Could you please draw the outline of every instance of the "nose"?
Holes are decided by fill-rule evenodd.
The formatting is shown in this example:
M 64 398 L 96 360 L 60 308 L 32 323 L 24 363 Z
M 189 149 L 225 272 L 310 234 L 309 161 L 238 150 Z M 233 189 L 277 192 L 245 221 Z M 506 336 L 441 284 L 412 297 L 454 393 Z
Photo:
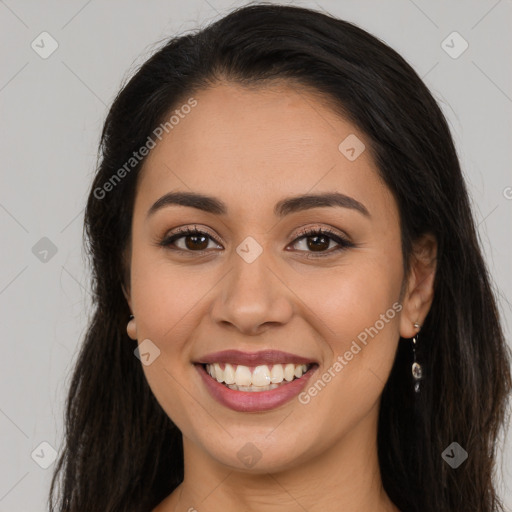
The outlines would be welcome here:
M 283 325 L 290 321 L 293 314 L 293 306 L 291 298 L 293 294 L 275 270 L 269 266 L 269 259 L 265 257 L 265 250 L 255 261 L 248 263 L 235 254 L 233 268 L 225 277 L 220 284 L 220 293 L 215 297 L 211 312 L 213 321 L 225 327 L 231 327 L 246 335 L 257 335 L 262 333 L 272 326 Z

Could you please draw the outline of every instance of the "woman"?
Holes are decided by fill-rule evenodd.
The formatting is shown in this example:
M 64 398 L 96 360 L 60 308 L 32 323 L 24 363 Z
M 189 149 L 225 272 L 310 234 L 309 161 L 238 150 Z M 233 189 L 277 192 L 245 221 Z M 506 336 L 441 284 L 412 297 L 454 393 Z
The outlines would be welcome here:
M 412 511 L 503 510 L 493 481 L 497 439 L 505 419 L 511 386 L 510 360 L 454 145 L 445 118 L 421 79 L 395 51 L 352 24 L 309 10 L 290 6 L 254 5 L 237 10 L 198 33 L 170 40 L 141 67 L 117 96 L 106 120 L 101 140 L 101 161 L 86 205 L 85 228 L 93 267 L 95 310 L 77 363 L 67 402 L 65 449 L 57 465 L 49 496 L 52 511 L 219 511 Z M 59 475 L 59 502 L 53 506 Z

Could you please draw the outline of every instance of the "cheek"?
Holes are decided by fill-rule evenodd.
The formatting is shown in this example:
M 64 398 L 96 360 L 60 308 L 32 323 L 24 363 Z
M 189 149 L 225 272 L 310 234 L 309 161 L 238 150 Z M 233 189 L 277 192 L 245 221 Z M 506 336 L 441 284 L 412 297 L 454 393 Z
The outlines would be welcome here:
M 197 271 L 199 267 L 187 269 L 171 263 L 161 256 L 156 256 L 147 250 L 133 251 L 131 265 L 131 284 L 133 307 L 136 319 L 138 343 L 149 338 L 158 348 L 160 354 L 151 364 L 142 366 L 147 381 L 156 399 L 166 413 L 181 430 L 192 431 L 191 417 L 202 418 L 202 410 L 197 401 L 190 399 L 190 374 L 195 371 L 190 364 L 191 335 L 197 328 L 199 316 L 204 315 L 205 293 L 212 286 L 205 281 L 211 273 Z
M 141 251 L 140 255 L 134 252 L 132 259 L 132 295 L 133 305 L 137 320 L 138 335 L 155 339 L 156 343 L 160 343 L 165 351 L 177 351 L 197 324 L 198 318 L 208 298 L 207 292 L 214 284 L 213 273 L 199 266 L 176 265 L 166 260 L 165 257 L 146 254 Z M 169 342 L 176 339 L 176 343 Z
M 346 265 L 304 276 L 295 283 L 293 287 L 296 294 L 309 309 L 317 319 L 316 324 L 328 340 L 342 349 L 347 341 L 374 324 L 399 298 L 401 278 L 400 262 L 396 260 L 393 264 L 387 265 L 385 260 L 377 261 L 370 258 L 353 257 L 354 264 L 347 261 Z M 386 326 L 397 323 L 397 316 L 394 309 L 387 317 L 391 317 L 390 322 L 385 322 Z
M 325 387 L 319 384 L 318 405 L 324 402 L 327 409 L 334 400 L 339 406 L 340 412 L 346 407 L 354 408 L 354 397 L 358 397 L 358 408 L 367 409 L 377 399 L 388 377 L 394 360 L 399 338 L 399 321 L 401 306 L 398 301 L 401 281 L 401 270 L 399 257 L 391 266 L 375 260 L 360 258 L 357 265 L 348 265 L 344 268 L 332 269 L 322 277 L 317 275 L 315 279 L 306 280 L 296 289 L 297 295 L 303 298 L 310 312 L 309 317 L 316 327 L 330 357 L 315 378 L 314 383 L 324 375 L 329 382 Z

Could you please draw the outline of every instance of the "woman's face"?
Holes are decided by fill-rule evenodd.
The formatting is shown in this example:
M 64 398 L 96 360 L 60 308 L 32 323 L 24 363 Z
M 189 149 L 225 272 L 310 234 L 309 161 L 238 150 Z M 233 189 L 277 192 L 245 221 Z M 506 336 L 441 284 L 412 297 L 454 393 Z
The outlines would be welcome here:
M 290 468 L 328 451 L 338 457 L 355 434 L 370 437 L 376 430 L 379 399 L 392 366 L 400 334 L 409 338 L 415 332 L 399 301 L 403 275 L 398 208 L 389 190 L 379 178 L 362 133 L 307 92 L 283 85 L 252 89 L 232 84 L 223 84 L 193 95 L 198 104 L 180 119 L 148 155 L 137 188 L 132 228 L 130 287 L 127 295 L 137 326 L 131 335 L 139 341 L 146 378 L 159 403 L 183 433 L 186 446 L 205 462 L 258 472 Z M 198 194 L 212 198 L 183 205 L 160 199 L 169 193 Z M 214 378 L 207 374 L 206 362 L 220 363 Z M 244 386 L 241 391 L 218 382 L 216 378 Z M 179 234 L 188 227 L 200 234 Z M 331 193 L 331 198 L 302 199 Z

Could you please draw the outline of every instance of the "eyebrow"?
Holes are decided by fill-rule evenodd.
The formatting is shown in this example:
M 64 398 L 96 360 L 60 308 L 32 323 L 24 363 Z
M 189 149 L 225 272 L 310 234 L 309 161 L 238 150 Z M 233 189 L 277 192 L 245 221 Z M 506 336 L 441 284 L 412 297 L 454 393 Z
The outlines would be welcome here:
M 341 207 L 354 210 L 369 218 L 372 216 L 364 205 L 355 199 L 342 193 L 334 192 L 332 193 L 308 194 L 291 197 L 278 201 L 274 208 L 274 214 L 278 217 L 283 217 L 289 214 L 319 207 Z M 214 197 L 204 195 L 199 193 L 187 192 L 170 192 L 159 198 L 148 210 L 147 217 L 149 217 L 164 207 L 175 205 L 190 207 L 195 208 L 210 213 L 218 215 L 224 215 L 228 213 L 228 209 L 225 203 Z

